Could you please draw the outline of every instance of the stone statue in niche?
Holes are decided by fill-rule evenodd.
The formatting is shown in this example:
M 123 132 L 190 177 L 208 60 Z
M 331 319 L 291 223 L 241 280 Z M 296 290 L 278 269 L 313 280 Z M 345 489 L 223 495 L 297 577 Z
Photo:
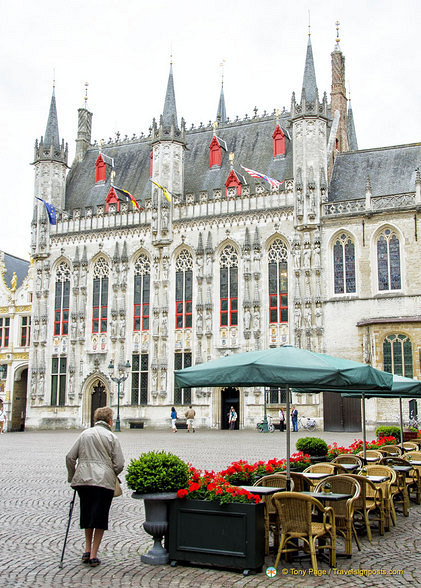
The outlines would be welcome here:
M 244 316 L 244 328 L 246 331 L 250 330 L 251 324 L 251 313 L 249 308 L 248 307 L 245 309 Z
M 317 329 L 322 327 L 322 310 L 320 306 L 317 306 L 315 312 L 315 321 Z
M 85 321 L 84 317 L 80 317 L 79 328 L 79 338 L 83 339 L 85 334 Z
M 161 209 L 161 223 L 162 229 L 163 231 L 167 231 L 169 226 L 169 209 L 166 207 L 165 207 Z
M 305 310 L 305 324 L 306 328 L 311 328 L 312 326 L 312 312 L 311 307 L 307 307 Z
M 126 325 L 126 321 L 125 316 L 121 315 L 120 317 L 119 332 L 120 330 L 119 336 L 122 338 L 126 337 L 125 336 Z
M 302 314 L 301 307 L 298 305 L 296 305 L 294 311 L 294 315 L 295 327 L 297 328 L 301 328 L 302 318 Z
M 294 262 L 294 269 L 300 269 L 301 265 L 301 252 L 299 246 L 300 245 L 295 245 L 293 252 Z
M 196 323 L 197 332 L 200 333 L 202 332 L 203 328 L 203 320 L 202 313 L 199 312 L 197 316 Z
M 310 245 L 306 242 L 305 247 L 303 253 L 303 265 L 305 269 L 310 269 L 311 265 L 311 253 Z
M 315 245 L 313 256 L 314 254 L 314 264 L 315 268 L 320 268 L 321 266 L 321 252 L 320 245 L 318 244 Z
M 256 308 L 253 315 L 253 327 L 255 331 L 259 331 L 260 329 L 260 312 L 258 308 Z

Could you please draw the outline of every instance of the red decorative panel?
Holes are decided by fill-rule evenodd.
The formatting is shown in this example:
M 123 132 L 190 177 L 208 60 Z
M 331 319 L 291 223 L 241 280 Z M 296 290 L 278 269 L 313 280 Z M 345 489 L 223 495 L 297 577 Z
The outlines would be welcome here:
M 97 183 L 101 181 L 105 181 L 106 177 L 106 164 L 103 159 L 101 154 L 100 153 L 96 161 L 96 171 L 95 182 Z
M 209 147 L 210 151 L 210 167 L 216 166 L 220 167 L 221 163 L 221 148 L 218 141 L 214 135 L 213 138 Z
M 276 127 L 274 132 L 272 136 L 273 140 L 273 156 L 275 157 L 278 155 L 285 155 L 285 138 L 284 134 L 278 123 Z

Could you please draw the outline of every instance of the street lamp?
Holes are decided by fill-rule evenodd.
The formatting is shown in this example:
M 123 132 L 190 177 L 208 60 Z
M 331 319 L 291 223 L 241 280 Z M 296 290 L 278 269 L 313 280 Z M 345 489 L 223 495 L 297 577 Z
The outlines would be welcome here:
M 119 363 L 118 370 L 120 374 L 120 377 L 116 377 L 112 374 L 114 374 L 114 366 L 112 358 L 108 367 L 110 373 L 110 377 L 112 381 L 117 383 L 118 388 L 117 403 L 117 416 L 115 424 L 115 431 L 120 433 L 120 416 L 119 412 L 120 404 L 120 384 L 126 380 L 129 375 L 128 371 L 130 370 L 131 366 L 128 360 L 125 365 Z

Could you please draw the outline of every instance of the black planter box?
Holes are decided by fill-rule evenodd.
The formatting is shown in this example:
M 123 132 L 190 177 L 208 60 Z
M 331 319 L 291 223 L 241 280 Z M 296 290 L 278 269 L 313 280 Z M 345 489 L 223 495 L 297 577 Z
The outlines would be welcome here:
M 170 504 L 168 544 L 171 564 L 179 563 L 192 563 L 241 570 L 245 573 L 261 571 L 264 560 L 265 541 L 264 536 L 264 503 L 254 504 L 233 503 L 221 505 L 215 502 L 196 500 L 177 499 Z

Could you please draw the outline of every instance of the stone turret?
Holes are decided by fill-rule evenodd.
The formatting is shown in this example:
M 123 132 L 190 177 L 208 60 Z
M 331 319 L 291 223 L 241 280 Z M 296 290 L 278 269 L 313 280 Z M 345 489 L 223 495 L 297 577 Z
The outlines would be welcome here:
M 331 55 L 332 71 L 331 96 L 331 110 L 332 114 L 338 110 L 340 117 L 336 137 L 335 150 L 340 152 L 349 151 L 348 134 L 348 121 L 347 102 L 345 82 L 345 58 L 342 52 L 339 44 L 340 40 L 339 36 L 338 21 L 337 24 L 337 36 L 334 50 Z
M 180 128 L 178 123 L 174 87 L 173 70 L 171 63 L 163 111 L 160 120 L 159 128 L 153 121 L 152 136 L 153 157 L 152 164 L 152 180 L 163 187 L 165 191 L 151 184 L 152 194 L 153 221 L 151 226 L 154 245 L 163 246 L 169 244 L 172 240 L 172 217 L 173 213 L 172 202 L 175 197 L 182 197 L 184 190 L 184 151 L 186 146 L 185 127 L 184 119 L 181 119 Z
M 78 109 L 78 126 L 75 157 L 74 164 L 82 160 L 91 142 L 92 114 L 87 108 L 87 90 L 86 91 L 84 102 L 84 106 Z

